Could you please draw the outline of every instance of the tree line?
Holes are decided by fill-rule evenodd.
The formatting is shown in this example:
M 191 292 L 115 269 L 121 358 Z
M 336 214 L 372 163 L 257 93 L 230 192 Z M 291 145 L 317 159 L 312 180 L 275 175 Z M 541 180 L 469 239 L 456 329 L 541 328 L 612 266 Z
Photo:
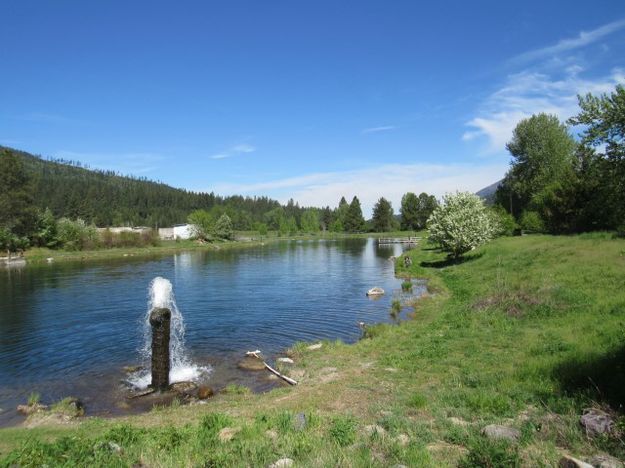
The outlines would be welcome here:
M 625 88 L 619 84 L 612 93 L 597 96 L 590 94 L 578 97 L 580 113 L 564 122 L 560 122 L 557 116 L 541 113 L 519 122 L 507 147 L 512 156 L 511 167 L 496 192 L 495 199 L 497 205 L 511 215 L 515 223 L 522 229 L 538 232 L 561 233 L 572 233 L 599 230 L 617 230 L 621 233 L 625 231 Z M 579 131 L 577 141 L 571 133 L 571 129 Z

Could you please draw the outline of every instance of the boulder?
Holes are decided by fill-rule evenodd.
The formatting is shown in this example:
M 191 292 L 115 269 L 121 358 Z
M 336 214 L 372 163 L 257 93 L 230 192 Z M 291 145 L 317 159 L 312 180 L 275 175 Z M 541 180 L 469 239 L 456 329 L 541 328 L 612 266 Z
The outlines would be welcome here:
M 192 394 L 198 387 L 196 383 L 189 381 L 180 381 L 182 382 L 177 382 L 170 385 L 170 389 L 175 392 L 179 394 L 184 396 Z
M 601 455 L 596 455 L 589 460 L 591 465 L 596 468 L 623 468 L 624 464 L 619 460 L 611 456 L 603 454 L 599 454 Z
M 593 468 L 593 466 L 585 462 L 568 455 L 564 455 L 560 460 L 558 464 L 559 468 Z
M 207 399 L 213 396 L 214 392 L 212 388 L 208 386 L 204 385 L 203 385 L 198 388 L 198 390 L 197 395 L 198 399 L 203 400 Z
M 587 435 L 593 436 L 612 432 L 614 425 L 614 421 L 608 413 L 596 408 L 589 408 L 591 409 L 586 409 L 580 419 L 580 422 L 585 428 Z
M 514 428 L 507 426 L 500 425 L 496 425 L 492 424 L 487 426 L 482 429 L 482 434 L 488 438 L 494 440 L 507 440 L 515 442 L 520 438 L 520 431 Z

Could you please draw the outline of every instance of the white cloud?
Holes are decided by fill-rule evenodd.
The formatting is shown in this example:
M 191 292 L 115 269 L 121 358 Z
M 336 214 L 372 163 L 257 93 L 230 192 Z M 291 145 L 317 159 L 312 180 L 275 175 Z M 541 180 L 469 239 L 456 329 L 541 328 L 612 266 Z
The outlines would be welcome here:
M 363 129 L 361 133 L 363 134 L 376 133 L 394 130 L 397 127 L 390 125 L 386 125 L 388 126 L 381 126 Z
M 223 159 L 232 157 L 241 154 L 251 153 L 256 151 L 256 147 L 245 143 L 241 143 L 231 147 L 227 150 L 223 152 L 215 154 L 209 157 L 212 159 Z
M 513 129 L 519 121 L 536 113 L 543 112 L 558 116 L 561 120 L 565 120 L 578 112 L 577 95 L 589 93 L 597 94 L 610 92 L 619 83 L 625 83 L 625 71 L 616 68 L 610 75 L 592 79 L 581 78 L 582 67 L 569 65 L 562 77 L 556 78 L 539 72 L 525 71 L 509 76 L 505 85 L 490 96 L 482 104 L 476 116 L 465 124 L 473 129 L 462 134 L 463 141 L 470 141 L 484 136 L 488 142 L 485 152 L 490 153 L 502 151 L 511 137 Z
M 604 25 L 590 31 L 581 31 L 577 37 L 564 39 L 553 45 L 523 53 L 512 59 L 510 63 L 515 64 L 519 64 L 547 57 L 586 46 L 599 40 L 606 36 L 611 34 L 625 27 L 625 18 Z
M 366 217 L 370 216 L 372 208 L 378 199 L 383 196 L 392 202 L 395 212 L 399 212 L 401 197 L 408 191 L 419 193 L 424 191 L 440 197 L 445 193 L 457 190 L 466 190 L 474 192 L 502 178 L 508 168 L 507 164 L 478 165 L 458 164 L 386 164 L 377 167 L 348 171 L 315 173 L 251 184 L 222 184 L 210 188 L 218 194 L 236 194 L 265 195 L 276 198 L 284 203 L 292 198 L 305 206 L 336 206 L 342 195 L 349 200 L 355 195 L 359 197 Z

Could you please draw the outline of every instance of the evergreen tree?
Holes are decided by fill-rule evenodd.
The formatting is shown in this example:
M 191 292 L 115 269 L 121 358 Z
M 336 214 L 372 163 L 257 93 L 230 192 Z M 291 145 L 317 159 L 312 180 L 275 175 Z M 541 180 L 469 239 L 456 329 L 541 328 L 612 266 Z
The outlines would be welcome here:
M 402 196 L 400 214 L 401 212 L 401 230 L 415 230 L 419 229 L 418 217 L 419 201 L 415 193 L 409 192 Z
M 362 212 L 361 206 L 358 198 L 354 196 L 351 203 L 349 205 L 345 215 L 345 219 L 343 223 L 343 227 L 346 232 L 358 232 L 364 230 L 365 221 Z
M 418 198 L 418 205 L 416 221 L 416 230 L 425 229 L 427 221 L 433 212 L 438 206 L 438 203 L 435 196 L 422 192 Z
M 388 232 L 392 230 L 393 222 L 393 209 L 391 203 L 383 197 L 381 197 L 373 208 L 372 227 L 375 232 Z
M 31 236 L 34 227 L 36 215 L 33 201 L 31 180 L 26 171 L 19 157 L 12 152 L 3 149 L 0 153 L 0 227 L 20 238 Z

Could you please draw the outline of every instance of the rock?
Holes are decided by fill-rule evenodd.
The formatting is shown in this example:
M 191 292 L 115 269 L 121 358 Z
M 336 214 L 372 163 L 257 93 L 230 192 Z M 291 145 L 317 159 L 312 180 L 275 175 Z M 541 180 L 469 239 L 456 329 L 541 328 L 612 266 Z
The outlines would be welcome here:
M 503 439 L 511 441 L 516 441 L 520 438 L 521 432 L 514 428 L 508 426 L 498 425 L 492 425 L 485 426 L 482 430 L 482 434 L 491 439 L 495 440 L 499 440 Z
M 226 427 L 222 429 L 221 429 L 218 434 L 218 439 L 222 442 L 227 442 L 231 440 L 239 431 L 240 433 L 241 428 L 236 428 Z
M 368 425 L 364 427 L 364 431 L 366 435 L 371 436 L 374 434 L 376 434 L 382 437 L 386 435 L 386 430 L 382 427 L 378 425 Z
M 603 454 L 599 454 L 601 455 L 596 455 L 589 460 L 591 465 L 596 468 L 623 468 L 624 464 L 619 460 L 611 456 Z
M 304 430 L 307 424 L 307 422 L 305 414 L 300 412 L 295 415 L 293 424 L 296 431 L 300 431 Z
M 394 373 L 398 372 L 398 369 L 389 367 L 383 369 L 387 372 L 391 372 Z
M 580 417 L 580 422 L 585 428 L 587 435 L 592 436 L 611 432 L 613 428 L 614 422 L 611 416 L 607 413 L 601 410 L 594 408 L 584 410 L 584 414 Z
M 593 468 L 593 466 L 587 463 L 577 459 L 568 455 L 564 455 L 560 460 L 558 464 L 559 468 Z
M 283 458 L 278 460 L 272 464 L 269 465 L 269 468 L 283 468 L 293 466 L 294 462 L 292 459 L 288 458 Z
M 214 392 L 212 388 L 208 386 L 203 385 L 198 388 L 197 396 L 199 400 L 204 400 L 213 396 Z
M 265 432 L 265 435 L 272 440 L 274 440 L 274 441 L 278 439 L 278 435 L 277 431 L 273 430 L 274 429 L 270 429 Z
M 194 382 L 188 381 L 184 381 L 180 382 L 177 382 L 170 385 L 170 389 L 175 392 L 179 394 L 184 396 L 189 395 L 195 391 L 199 387 Z
M 265 367 L 262 360 L 252 357 L 244 357 L 237 365 L 237 367 L 244 370 L 255 371 L 260 371 L 265 369 Z
M 104 449 L 109 451 L 113 453 L 120 454 L 124 451 L 123 450 L 120 445 L 114 442 L 108 441 L 110 442 L 101 442 L 97 444 L 93 447 L 94 449 L 95 450 Z
M 286 357 L 282 357 L 277 359 L 277 362 L 285 364 L 294 364 L 294 360 L 290 358 Z
M 65 400 L 67 405 L 67 407 L 72 414 L 72 416 L 78 417 L 79 416 L 84 416 L 85 412 L 85 407 L 83 402 L 79 399 L 70 397 L 70 398 Z
M 123 371 L 129 374 L 134 373 L 138 371 L 143 370 L 143 366 L 137 365 L 131 365 L 129 366 L 125 366 L 121 369 L 125 370 Z
M 317 350 L 322 348 L 323 344 L 321 343 L 317 343 L 306 347 L 307 350 Z
M 380 296 L 385 294 L 385 290 L 379 287 L 374 287 L 367 291 L 366 295 L 369 296 Z
M 396 464 L 391 467 L 393 468 L 409 468 L 405 465 L 401 464 Z
M 410 437 L 405 434 L 399 434 L 396 438 L 398 445 L 403 446 L 403 447 L 408 445 L 410 441 Z
M 42 412 L 47 410 L 49 406 L 38 403 L 34 403 L 36 404 L 28 405 L 18 405 L 17 407 L 17 411 L 22 414 L 26 415 L 30 415 L 38 412 Z

